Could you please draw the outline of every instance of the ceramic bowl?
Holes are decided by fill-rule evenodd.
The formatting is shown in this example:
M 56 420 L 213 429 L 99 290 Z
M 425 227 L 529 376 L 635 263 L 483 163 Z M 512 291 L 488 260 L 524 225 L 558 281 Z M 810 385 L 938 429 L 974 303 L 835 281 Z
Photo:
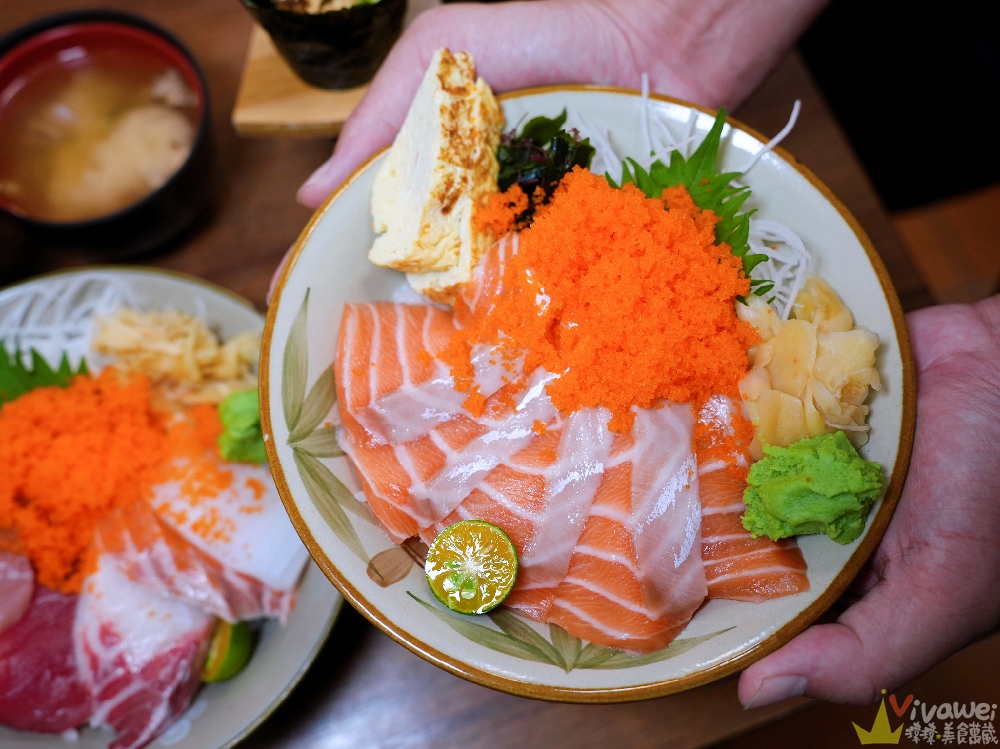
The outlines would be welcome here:
M 317 563 L 353 605 L 390 636 L 425 659 L 471 681 L 522 696 L 573 702 L 621 701 L 662 696 L 732 674 L 780 646 L 809 625 L 841 595 L 882 537 L 901 491 L 908 463 L 914 426 L 915 394 L 912 364 L 904 318 L 886 270 L 863 230 L 830 190 L 786 152 L 769 151 L 743 180 L 754 190 L 746 206 L 795 230 L 813 254 L 812 271 L 822 275 L 850 307 L 858 324 L 876 331 L 881 339 L 877 363 L 885 386 L 870 398 L 871 438 L 861 454 L 885 467 L 886 490 L 869 517 L 865 533 L 851 545 L 839 546 L 824 536 L 807 536 L 798 540 L 809 567 L 811 591 L 758 604 L 721 600 L 709 600 L 667 650 L 637 658 L 621 652 L 610 658 L 558 628 L 540 626 L 509 613 L 472 619 L 449 611 L 436 603 L 425 582 L 417 545 L 396 547 L 358 499 L 360 485 L 348 461 L 333 450 L 311 451 L 298 422 L 328 385 L 344 303 L 389 300 L 404 281 L 402 274 L 373 266 L 366 257 L 374 239 L 369 194 L 384 152 L 372 157 L 319 209 L 299 239 L 276 287 L 265 329 L 260 373 L 263 420 L 273 474 L 289 514 Z M 528 117 L 570 112 L 570 122 L 608 129 L 619 154 L 641 153 L 640 96 L 634 91 L 579 86 L 534 89 L 501 96 L 509 128 Z M 722 171 L 742 171 L 767 139 L 731 119 L 723 135 Z M 663 96 L 649 104 L 681 134 L 689 126 L 702 136 L 712 125 L 714 114 Z M 332 399 L 326 398 L 321 408 L 332 411 Z
M 204 686 L 198 693 L 191 709 L 154 742 L 151 746 L 171 746 L 175 749 L 223 749 L 233 746 L 247 735 L 278 707 L 305 673 L 326 640 L 342 604 L 343 600 L 316 565 L 309 563 L 301 583 L 296 605 L 287 624 L 283 626 L 272 620 L 263 625 L 253 656 L 243 671 L 232 680 Z M 203 316 L 224 339 L 249 329 L 260 328 L 264 320 L 249 302 L 226 290 L 197 279 L 159 270 L 108 268 L 106 272 L 119 276 L 133 288 L 140 302 L 148 309 L 172 308 Z M 69 744 L 60 736 L 15 731 L 0 726 L 0 746 L 6 749 L 106 749 L 112 738 L 110 731 L 84 729 L 76 742 Z M 34 283 L 50 278 L 64 278 L 66 274 L 61 273 L 27 282 Z M 3 306 L 4 292 L 0 290 L 0 310 Z

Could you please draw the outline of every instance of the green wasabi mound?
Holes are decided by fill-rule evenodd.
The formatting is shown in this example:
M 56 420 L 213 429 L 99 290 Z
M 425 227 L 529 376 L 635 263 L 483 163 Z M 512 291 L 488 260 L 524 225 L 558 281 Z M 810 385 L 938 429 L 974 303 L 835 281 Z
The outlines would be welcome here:
M 221 455 L 226 461 L 246 463 L 267 463 L 267 458 L 261 428 L 257 389 L 232 393 L 219 404 L 219 415 L 224 429 L 218 439 Z
M 826 534 L 837 543 L 846 544 L 856 539 L 864 529 L 868 512 L 884 486 L 881 467 L 876 463 L 863 460 L 842 431 L 802 440 L 788 447 L 764 447 L 765 457 L 750 468 L 744 499 L 747 508 L 742 520 L 744 526 L 754 537 L 767 536 L 773 540 L 797 535 Z

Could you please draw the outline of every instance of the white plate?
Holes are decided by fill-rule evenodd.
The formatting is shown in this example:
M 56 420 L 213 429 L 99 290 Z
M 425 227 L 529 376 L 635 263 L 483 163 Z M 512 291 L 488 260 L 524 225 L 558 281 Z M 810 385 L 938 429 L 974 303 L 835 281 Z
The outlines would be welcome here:
M 841 203 L 810 173 L 782 151 L 766 154 L 745 180 L 754 190 L 746 208 L 758 208 L 760 217 L 780 221 L 796 231 L 814 256 L 813 271 L 823 275 L 854 313 L 858 324 L 876 331 L 882 339 L 877 362 L 885 387 L 871 398 L 871 440 L 861 452 L 891 474 L 886 493 L 872 513 L 864 536 L 846 547 L 815 536 L 799 539 L 809 568 L 810 592 L 757 604 L 713 599 L 698 611 L 687 628 L 666 652 L 632 661 L 623 656 L 599 665 L 578 655 L 586 643 L 520 619 L 535 635 L 525 634 L 546 657 L 530 659 L 487 616 L 474 620 L 451 613 L 433 602 L 421 569 L 393 544 L 377 524 L 362 517 L 366 508 L 353 498 L 360 486 L 346 458 L 316 459 L 304 474 L 289 443 L 290 429 L 285 413 L 296 414 L 295 402 L 323 376 L 334 358 L 343 305 L 347 302 L 390 300 L 403 275 L 371 265 L 366 256 L 374 238 L 370 208 L 370 189 L 384 152 L 371 158 L 319 209 L 298 241 L 278 283 L 268 316 L 261 359 L 262 416 L 273 474 L 289 515 L 319 565 L 352 604 L 390 636 L 431 662 L 472 681 L 523 696 L 578 702 L 618 701 L 665 695 L 730 674 L 783 644 L 809 624 L 842 593 L 883 535 L 905 478 L 914 425 L 915 389 L 905 322 L 887 274 L 867 237 Z M 535 89 L 501 96 L 509 127 L 527 117 L 569 110 L 570 119 L 609 129 L 618 153 L 640 154 L 640 97 L 633 91 L 578 86 Z M 721 170 L 740 171 L 761 148 L 764 138 L 732 120 L 723 135 Z M 696 133 L 706 133 L 715 115 L 677 101 L 657 96 L 651 104 L 682 133 L 693 111 Z M 370 559 L 386 579 L 377 584 Z
M 325 641 L 344 601 L 314 564 L 309 564 L 299 588 L 297 603 L 286 626 L 270 620 L 263 626 L 257 648 L 243 672 L 230 681 L 207 685 L 198 692 L 190 716 L 183 716 L 150 746 L 171 746 L 175 749 L 222 749 L 233 746 L 247 735 L 275 710 L 305 673 Z M 195 278 L 153 269 L 104 268 L 128 283 L 149 309 L 173 308 L 201 316 L 224 338 L 262 326 L 263 318 L 249 302 L 226 290 Z M 22 732 L 0 727 L 0 745 L 5 749 L 107 749 L 112 734 L 106 730 L 82 730 L 78 741 L 71 744 L 59 736 Z M 61 273 L 49 277 L 63 279 L 66 275 Z

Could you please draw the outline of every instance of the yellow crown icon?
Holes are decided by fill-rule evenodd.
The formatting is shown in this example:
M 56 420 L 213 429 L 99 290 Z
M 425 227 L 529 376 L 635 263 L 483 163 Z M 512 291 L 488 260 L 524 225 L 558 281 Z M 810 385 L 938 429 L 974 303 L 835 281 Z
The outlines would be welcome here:
M 888 721 L 884 697 L 877 715 L 871 731 L 866 731 L 856 724 L 852 722 L 862 745 L 875 744 L 898 744 L 900 739 L 903 726 L 901 725 L 893 732 Z M 884 695 L 885 690 L 881 690 Z

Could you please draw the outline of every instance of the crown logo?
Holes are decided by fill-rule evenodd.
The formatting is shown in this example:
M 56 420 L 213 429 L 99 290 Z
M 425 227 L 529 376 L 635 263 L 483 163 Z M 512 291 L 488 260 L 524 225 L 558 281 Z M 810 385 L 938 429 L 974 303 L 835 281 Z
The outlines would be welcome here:
M 856 724 L 852 722 L 862 745 L 875 744 L 898 744 L 900 739 L 903 726 L 901 725 L 893 732 L 888 721 L 884 696 L 871 731 L 866 731 Z M 887 692 L 883 688 L 882 695 Z

